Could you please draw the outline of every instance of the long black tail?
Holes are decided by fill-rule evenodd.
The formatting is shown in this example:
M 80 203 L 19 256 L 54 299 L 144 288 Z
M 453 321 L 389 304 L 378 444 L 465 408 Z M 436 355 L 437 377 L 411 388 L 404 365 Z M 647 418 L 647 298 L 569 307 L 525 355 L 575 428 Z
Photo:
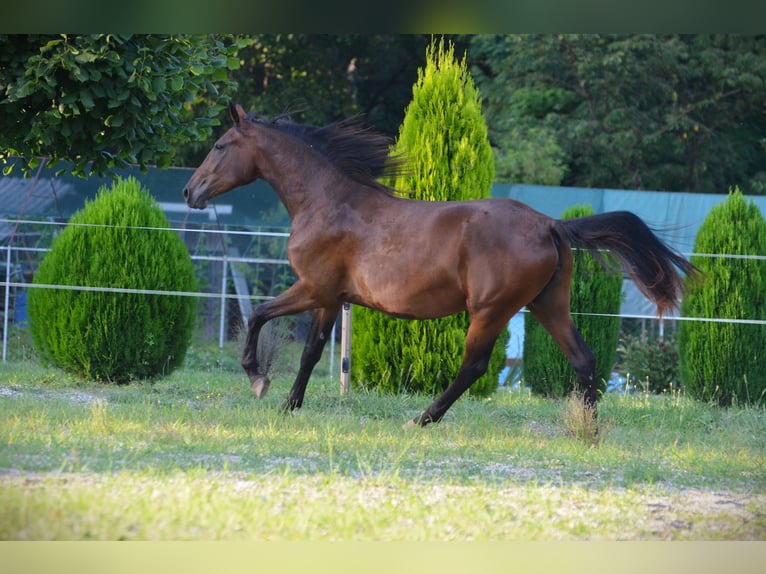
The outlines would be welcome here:
M 656 303 L 659 316 L 678 307 L 684 287 L 684 281 L 680 274 L 679 270 L 690 279 L 699 276 L 699 270 L 682 256 L 664 244 L 640 218 L 631 212 L 623 211 L 616 211 L 591 216 L 557 221 L 553 228 L 573 246 L 583 248 L 589 251 L 609 250 L 619 260 L 642 293 Z

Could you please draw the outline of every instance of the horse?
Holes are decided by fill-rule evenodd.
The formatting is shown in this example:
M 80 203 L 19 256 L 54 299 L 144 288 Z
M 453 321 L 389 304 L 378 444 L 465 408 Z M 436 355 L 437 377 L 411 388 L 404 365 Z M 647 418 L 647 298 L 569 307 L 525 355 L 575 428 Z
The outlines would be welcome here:
M 308 382 L 344 302 L 365 306 L 401 319 L 431 319 L 467 311 L 470 317 L 462 362 L 452 383 L 418 416 L 407 424 L 424 426 L 441 420 L 450 407 L 487 369 L 493 346 L 512 316 L 525 306 L 550 334 L 575 370 L 583 402 L 595 412 L 598 398 L 594 355 L 574 325 L 570 312 L 570 286 L 573 264 L 573 246 L 593 253 L 610 250 L 644 295 L 656 304 L 659 316 L 677 307 L 684 288 L 683 276 L 696 275 L 696 268 L 668 246 L 635 214 L 623 210 L 567 220 L 554 219 L 510 198 L 431 202 L 408 198 L 380 182 L 381 178 L 402 169 L 407 164 L 390 154 L 391 140 L 354 117 L 322 127 L 303 125 L 281 118 L 274 120 L 245 113 L 240 104 L 228 104 L 233 125 L 217 141 L 182 190 L 188 207 L 204 209 L 213 198 L 260 178 L 269 183 L 285 207 L 292 222 L 286 255 L 298 280 L 281 294 L 257 307 L 250 318 L 241 362 L 256 397 L 263 398 L 271 382 L 257 358 L 258 338 L 263 325 L 276 317 L 314 311 L 296 378 L 282 407 L 287 412 L 302 406 Z

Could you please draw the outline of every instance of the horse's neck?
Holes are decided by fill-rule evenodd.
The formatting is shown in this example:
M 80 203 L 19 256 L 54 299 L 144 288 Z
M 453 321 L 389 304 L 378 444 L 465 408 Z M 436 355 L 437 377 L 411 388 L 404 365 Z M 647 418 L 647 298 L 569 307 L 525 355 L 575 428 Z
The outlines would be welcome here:
M 271 134 L 261 145 L 261 155 L 264 159 L 261 170 L 262 176 L 276 192 L 292 219 L 306 212 L 315 212 L 321 210 L 324 205 L 342 200 L 341 193 L 344 186 L 340 183 L 346 179 L 336 172 L 316 150 L 305 149 L 305 145 L 284 134 L 276 132 Z

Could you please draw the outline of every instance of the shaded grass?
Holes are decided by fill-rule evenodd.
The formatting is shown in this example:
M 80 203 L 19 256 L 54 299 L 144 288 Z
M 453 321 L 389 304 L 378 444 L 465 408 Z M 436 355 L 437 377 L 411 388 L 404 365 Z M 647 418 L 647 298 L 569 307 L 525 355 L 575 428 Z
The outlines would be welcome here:
M 418 488 L 400 477 L 387 475 L 357 479 L 332 474 L 298 475 L 286 472 L 263 475 L 246 474 L 236 475 L 193 470 L 159 475 L 148 471 L 85 476 L 52 475 L 7 481 L 0 493 L 0 504 L 6 509 L 0 537 L 18 539 L 121 539 L 379 540 L 403 541 L 544 539 L 548 540 L 686 538 L 758 538 L 766 522 L 755 501 L 732 512 L 733 501 L 724 497 L 711 498 L 700 513 L 700 492 L 662 496 L 646 488 L 623 491 L 611 489 L 598 491 L 577 485 L 565 489 L 552 486 L 533 488 L 515 485 L 496 487 L 484 484 L 462 485 L 425 482 Z
M 260 402 L 251 395 L 245 376 L 218 365 L 180 371 L 161 381 L 116 387 L 83 382 L 30 363 L 0 365 L 0 539 L 207 539 L 211 538 L 367 540 L 692 538 L 696 539 L 766 539 L 766 413 L 756 408 L 719 409 L 681 396 L 608 395 L 601 401 L 599 447 L 573 438 L 566 422 L 567 402 L 540 399 L 523 392 L 500 391 L 489 400 L 461 399 L 440 424 L 409 432 L 400 427 L 423 410 L 431 400 L 423 396 L 388 396 L 358 389 L 340 397 L 337 380 L 312 380 L 302 410 L 285 416 L 279 409 L 292 381 L 284 376 L 273 377 L 272 392 Z

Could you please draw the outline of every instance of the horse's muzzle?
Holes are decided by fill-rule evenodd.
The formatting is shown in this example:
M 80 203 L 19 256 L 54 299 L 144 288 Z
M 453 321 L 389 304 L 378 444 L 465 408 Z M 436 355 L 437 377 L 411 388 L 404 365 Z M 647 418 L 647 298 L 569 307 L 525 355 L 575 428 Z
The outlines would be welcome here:
M 188 185 L 183 189 L 183 196 L 185 201 L 190 208 L 202 209 L 206 208 L 208 204 L 207 200 L 199 197 L 199 193 L 196 198 L 191 191 Z

